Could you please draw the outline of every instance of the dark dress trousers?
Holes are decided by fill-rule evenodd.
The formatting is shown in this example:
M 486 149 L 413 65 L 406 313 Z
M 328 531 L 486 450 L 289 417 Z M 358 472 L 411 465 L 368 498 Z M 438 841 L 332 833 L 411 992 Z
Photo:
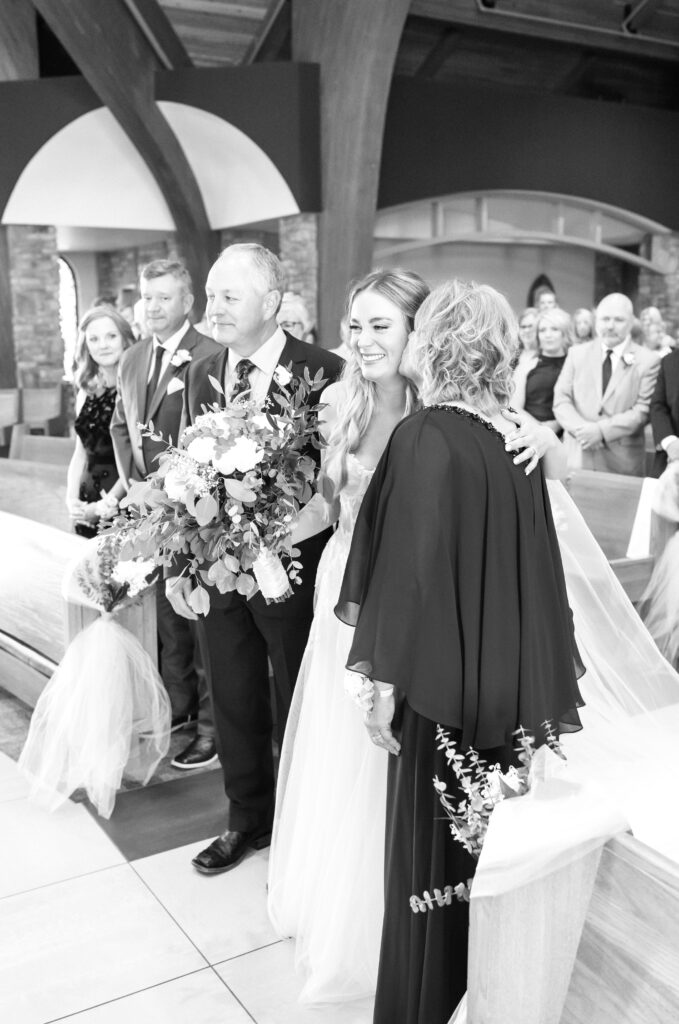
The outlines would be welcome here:
M 272 740 L 272 712 L 268 672 L 268 658 L 273 670 L 275 692 L 277 737 L 281 741 L 293 691 L 313 618 L 314 582 L 319 559 L 330 532 L 326 532 L 299 544 L 303 583 L 293 586 L 293 596 L 280 603 L 267 604 L 259 593 L 249 600 L 235 592 L 220 594 L 215 588 L 210 589 L 211 608 L 207 616 L 198 620 L 198 636 L 212 699 L 217 740 L 228 802 L 227 829 L 264 833 L 271 828 L 274 798 L 274 778 Z M 225 349 L 192 365 L 187 375 L 184 416 L 190 425 L 206 406 L 225 401 L 210 383 L 209 375 L 223 383 L 229 350 Z M 320 369 L 330 383 L 338 376 L 344 361 L 332 353 L 300 341 L 286 332 L 286 342 L 278 364 L 301 378 L 307 366 L 312 377 Z M 313 405 L 319 401 L 319 391 L 309 396 Z M 273 380 L 268 395 L 276 391 L 277 385 Z M 309 453 L 318 458 L 316 448 Z
M 674 350 L 662 359 L 658 376 L 650 407 L 650 418 L 655 445 L 659 446 L 663 439 L 671 435 L 679 436 L 679 350 Z M 667 466 L 667 456 L 664 450 L 660 449 L 655 454 L 652 473 L 653 477 L 659 477 Z
M 147 397 L 147 386 L 153 343 L 151 338 L 140 341 L 124 352 L 120 362 L 117 400 L 111 423 L 111 434 L 119 474 L 126 480 L 141 480 L 157 468 L 157 457 L 165 448 L 165 444 L 142 436 L 138 424 L 152 421 L 155 429 L 169 442 L 177 443 L 183 407 L 183 395 L 186 372 L 192 361 L 220 352 L 221 346 L 190 327 L 180 341 L 177 352 L 187 351 L 191 358 L 178 366 L 169 364 L 161 374 L 153 393 Z M 196 648 L 192 623 L 175 613 L 165 596 L 162 578 L 156 586 L 156 602 L 160 671 L 171 702 L 173 718 L 198 712 L 198 734 L 205 736 L 213 735 L 212 719 L 206 685 L 196 671 Z

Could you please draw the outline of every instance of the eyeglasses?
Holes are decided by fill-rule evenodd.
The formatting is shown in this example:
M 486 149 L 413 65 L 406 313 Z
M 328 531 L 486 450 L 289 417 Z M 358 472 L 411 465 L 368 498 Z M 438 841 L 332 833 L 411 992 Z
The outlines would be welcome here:
M 288 332 L 293 333 L 297 330 L 302 334 L 304 330 L 304 325 L 299 321 L 284 321 L 279 321 L 279 326 Z

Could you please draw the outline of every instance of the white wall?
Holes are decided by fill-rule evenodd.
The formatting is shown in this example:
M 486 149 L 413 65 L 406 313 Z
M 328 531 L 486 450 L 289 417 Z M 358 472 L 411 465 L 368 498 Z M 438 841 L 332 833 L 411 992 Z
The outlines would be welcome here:
M 382 267 L 405 267 L 417 272 L 432 286 L 454 277 L 490 284 L 505 294 L 518 314 L 525 306 L 528 290 L 537 276 L 543 272 L 550 278 L 556 290 L 560 305 L 570 312 L 581 306 L 592 306 L 594 299 L 594 274 L 595 256 L 592 251 L 570 247 L 475 244 L 461 244 L 457 243 L 429 247 L 390 257 L 380 257 L 377 245 L 374 265 Z

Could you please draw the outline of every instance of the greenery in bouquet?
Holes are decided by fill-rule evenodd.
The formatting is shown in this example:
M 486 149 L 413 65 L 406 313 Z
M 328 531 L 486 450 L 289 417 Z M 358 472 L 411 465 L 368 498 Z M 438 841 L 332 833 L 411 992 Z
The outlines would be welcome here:
M 109 533 L 98 536 L 92 544 L 90 552 L 78 564 L 75 570 L 75 581 L 86 598 L 103 609 L 107 614 L 117 609 L 127 600 L 135 599 L 149 584 L 149 579 L 155 568 L 154 563 L 137 558 L 122 560 L 121 555 L 124 542 L 122 536 L 115 533 Z
M 208 587 L 214 587 L 221 593 L 236 591 L 249 599 L 259 589 L 268 601 L 285 599 L 291 592 L 290 584 L 300 582 L 302 566 L 290 544 L 290 532 L 297 512 L 312 496 L 317 464 L 309 453 L 309 445 L 318 448 L 318 414 L 322 406 L 309 399 L 327 383 L 320 373 L 297 378 L 280 366 L 275 373 L 278 389 L 263 407 L 243 396 L 207 407 L 182 434 L 177 447 L 169 444 L 159 460 L 158 469 L 145 481 L 133 485 L 124 503 L 126 514 L 115 521 L 114 530 L 124 538 L 124 552 L 154 559 L 155 565 L 177 570 L 193 582 L 188 604 L 199 614 L 207 614 L 210 604 Z M 145 430 L 156 440 L 163 440 L 150 426 Z M 209 378 L 214 388 L 223 395 L 219 381 Z
M 536 751 L 535 737 L 520 727 L 515 734 L 518 766 L 512 765 L 504 772 L 498 764 L 490 765 L 472 747 L 460 753 L 455 742 L 441 725 L 437 725 L 437 749 L 445 751 L 445 759 L 455 775 L 457 789 L 462 791 L 461 799 L 453 800 L 448 792 L 448 784 L 436 776 L 433 781 L 436 792 L 449 820 L 451 834 L 475 860 L 479 860 L 494 808 L 502 801 L 525 795 L 530 790 L 532 782 L 532 766 Z M 434 888 L 433 893 L 425 892 L 422 897 L 412 895 L 409 902 L 414 913 L 425 912 L 435 906 L 450 905 L 454 897 L 459 901 L 469 901 L 472 882 L 471 878 L 454 886 L 446 885 L 443 891 Z M 547 745 L 561 757 L 565 757 L 551 722 L 545 722 L 542 727 Z

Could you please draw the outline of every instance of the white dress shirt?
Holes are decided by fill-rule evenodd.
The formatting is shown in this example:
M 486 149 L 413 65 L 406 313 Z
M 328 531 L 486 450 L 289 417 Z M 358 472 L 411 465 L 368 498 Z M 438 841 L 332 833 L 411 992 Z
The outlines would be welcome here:
M 609 348 L 602 339 L 602 367 L 609 350 L 611 353 L 611 377 L 615 373 L 620 361 L 628 349 L 630 342 L 629 338 L 620 344 L 614 347 Z
M 230 390 L 230 383 L 234 378 L 237 371 L 237 366 L 242 358 L 248 358 L 253 364 L 255 369 L 250 371 L 249 377 L 251 392 L 251 396 L 259 405 L 263 404 L 271 384 L 274 372 L 279 361 L 286 342 L 285 332 L 278 326 L 272 336 L 253 353 L 247 357 L 240 357 L 233 349 L 229 349 L 224 382 L 225 393 L 228 397 Z
M 164 342 L 161 342 L 154 334 L 149 365 L 147 376 L 147 385 L 151 381 L 153 374 L 155 355 L 158 348 L 164 349 L 164 352 L 161 365 L 161 375 L 165 372 L 171 359 L 175 354 L 179 346 L 181 341 L 191 326 L 187 318 L 180 328 Z

